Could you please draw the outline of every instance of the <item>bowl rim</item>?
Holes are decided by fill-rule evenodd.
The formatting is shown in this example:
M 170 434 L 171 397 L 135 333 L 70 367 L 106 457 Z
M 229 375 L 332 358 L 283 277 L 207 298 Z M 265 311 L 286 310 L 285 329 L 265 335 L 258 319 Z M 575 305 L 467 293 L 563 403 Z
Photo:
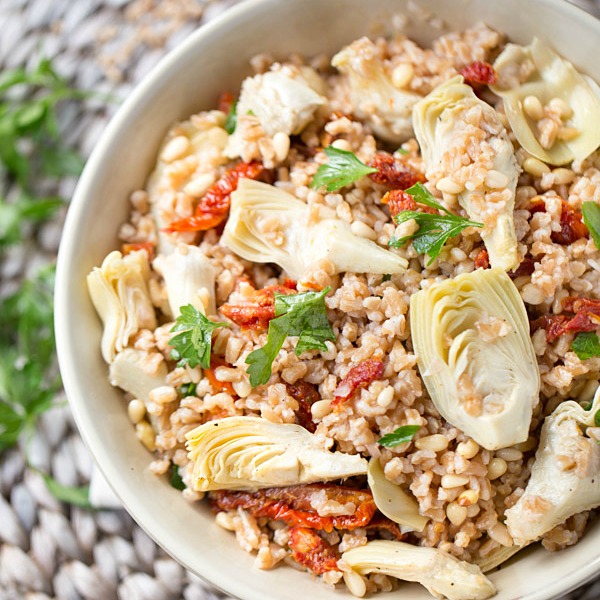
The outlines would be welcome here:
M 243 0 L 204 24 L 164 56 L 134 88 L 101 133 L 99 141 L 88 159 L 75 189 L 65 222 L 57 259 L 55 294 L 55 332 L 58 360 L 64 387 L 74 419 L 83 440 L 100 471 L 127 511 L 141 528 L 161 547 L 178 562 L 208 584 L 236 598 L 250 598 L 245 592 L 245 588 L 232 577 L 223 573 L 202 572 L 190 565 L 177 551 L 175 546 L 161 538 L 143 515 L 143 507 L 127 498 L 127 494 L 117 474 L 104 447 L 86 426 L 83 403 L 72 399 L 81 397 L 83 392 L 74 373 L 73 362 L 76 350 L 67 334 L 71 313 L 71 299 L 68 294 L 70 275 L 70 266 L 75 255 L 74 234 L 76 225 L 86 210 L 86 196 L 93 191 L 94 175 L 98 168 L 105 160 L 115 134 L 126 124 L 135 108 L 149 92 L 155 89 L 159 80 L 203 39 L 217 32 L 225 25 L 243 21 L 259 7 L 285 3 L 287 0 Z M 527 596 L 527 600 L 548 600 L 559 597 L 590 581 L 600 572 L 600 552 L 595 558 L 552 584 L 550 590 L 543 586 Z M 565 0 L 535 0 L 540 4 L 556 8 L 578 20 L 583 18 L 595 20 L 600 33 L 600 22 L 582 8 Z M 257 596 L 252 596 L 252 600 L 262 600 Z

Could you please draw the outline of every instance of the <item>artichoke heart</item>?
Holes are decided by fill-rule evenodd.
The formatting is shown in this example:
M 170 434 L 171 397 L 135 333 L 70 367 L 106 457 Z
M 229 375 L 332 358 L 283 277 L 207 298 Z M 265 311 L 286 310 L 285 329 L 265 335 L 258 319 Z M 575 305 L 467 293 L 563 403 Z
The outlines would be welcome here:
M 162 275 L 164 279 L 171 315 L 174 319 L 179 316 L 181 307 L 190 304 L 204 314 L 212 314 L 216 313 L 215 300 L 215 271 L 210 261 L 199 247 L 185 244 L 179 244 L 170 255 L 159 255 L 153 262 L 154 269 Z
M 465 84 L 461 76 L 457 76 L 437 87 L 414 107 L 413 120 L 416 138 L 419 143 L 426 168 L 427 178 L 445 194 L 456 194 L 459 203 L 467 213 L 470 219 L 485 224 L 481 235 L 489 255 L 491 265 L 508 271 L 518 267 L 517 242 L 513 216 L 516 186 L 519 174 L 519 168 L 510 139 L 495 110 L 476 96 L 471 87 Z
M 348 550 L 342 554 L 342 560 L 354 571 L 362 575 L 373 573 L 382 573 L 406 581 L 417 582 L 424 586 L 432 595 L 453 600 L 484 600 L 495 594 L 495 587 L 491 581 L 483 575 L 479 567 L 460 560 L 447 553 L 436 548 L 418 547 L 401 541 L 371 541 L 362 546 Z
M 100 268 L 96 267 L 87 275 L 87 283 L 90 296 L 96 310 L 104 325 L 101 346 L 102 356 L 107 363 L 111 363 L 117 353 L 127 347 L 130 338 L 141 329 L 146 328 L 154 330 L 157 324 L 154 310 L 147 287 L 150 274 L 147 253 L 142 250 L 123 256 L 116 250 L 106 256 Z
M 231 193 L 231 211 L 220 242 L 244 259 L 260 263 L 272 262 L 280 266 L 292 279 L 302 279 L 308 270 L 317 266 L 320 261 L 326 259 L 332 263 L 336 273 L 348 271 L 360 273 L 395 274 L 406 270 L 407 260 L 379 246 L 374 242 L 354 234 L 347 223 L 337 219 L 334 211 L 324 206 L 310 206 L 274 186 L 248 179 L 241 179 L 235 192 Z
M 339 479 L 367 473 L 367 461 L 360 456 L 328 451 L 319 438 L 297 424 L 277 424 L 258 417 L 237 416 L 208 422 L 186 433 L 188 457 L 194 464 L 192 477 L 195 490 L 204 491 L 229 489 L 254 491 L 262 488 L 279 487 Z
M 540 377 L 535 354 L 529 333 L 529 324 L 524 305 L 516 288 L 506 273 L 498 268 L 463 274 L 455 278 L 435 283 L 430 288 L 418 292 L 411 297 L 410 311 L 411 333 L 421 375 L 436 407 L 447 421 L 459 428 L 485 448 L 491 450 L 507 447 L 527 440 L 533 410 L 539 399 Z
M 378 509 L 387 517 L 400 525 L 402 533 L 410 531 L 423 531 L 429 519 L 420 514 L 418 504 L 414 497 L 403 491 L 401 487 L 387 479 L 378 458 L 371 458 L 368 467 L 368 484 L 373 496 L 374 501 Z
M 168 371 L 161 354 L 157 353 L 151 354 L 147 351 L 133 348 L 126 348 L 117 354 L 109 369 L 109 378 L 111 385 L 116 386 L 131 394 L 135 398 L 147 402 L 151 391 L 158 387 L 166 385 Z
M 596 393 L 591 409 L 587 411 L 574 401 L 564 401 L 545 419 L 530 479 L 523 494 L 515 505 L 506 511 L 506 525 L 516 544 L 523 545 L 538 538 L 573 515 L 600 506 L 600 447 L 597 440 L 586 436 L 586 428 L 595 426 L 595 416 L 600 407 L 600 388 Z
M 391 143 L 398 144 L 413 136 L 412 112 L 413 106 L 422 98 L 417 93 L 395 87 L 377 46 L 370 40 L 364 36 L 343 49 L 333 57 L 331 64 L 339 70 L 347 79 L 349 100 L 354 114 L 369 123 L 376 135 Z
M 600 144 L 600 100 L 584 76 L 580 74 L 570 62 L 562 58 L 536 37 L 528 47 L 509 43 L 495 61 L 494 67 L 498 75 L 498 83 L 490 88 L 502 98 L 507 119 L 520 145 L 532 155 L 550 164 L 560 165 L 587 158 Z M 543 121 L 552 121 L 559 126 L 556 137 L 543 136 Z M 530 96 L 538 100 L 543 111 L 526 111 Z

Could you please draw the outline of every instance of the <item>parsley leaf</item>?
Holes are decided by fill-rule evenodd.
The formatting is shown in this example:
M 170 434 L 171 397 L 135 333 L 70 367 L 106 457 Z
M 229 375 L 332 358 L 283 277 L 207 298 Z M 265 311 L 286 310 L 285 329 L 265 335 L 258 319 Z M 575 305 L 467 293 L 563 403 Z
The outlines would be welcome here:
M 235 100 L 232 104 L 227 115 L 227 116 L 224 128 L 229 135 L 233 134 L 236 128 L 237 124 L 237 110 L 238 100 Z
M 581 360 L 585 360 L 591 358 L 600 356 L 600 340 L 597 334 L 593 332 L 584 332 L 582 333 L 578 333 L 571 344 L 571 348 Z
M 169 482 L 172 487 L 180 491 L 184 490 L 186 486 L 179 472 L 178 466 L 172 463 L 169 472 Z
M 595 413 L 594 418 L 594 423 L 596 427 L 600 427 L 600 409 Z
M 400 238 L 390 238 L 389 245 L 393 247 L 401 247 L 411 239 L 415 250 L 420 254 L 428 254 L 430 258 L 427 267 L 438 257 L 444 244 L 452 237 L 459 235 L 466 227 L 483 227 L 482 223 L 472 221 L 452 213 L 436 201 L 434 197 L 420 181 L 405 191 L 414 198 L 416 202 L 443 212 L 445 214 L 432 214 L 414 210 L 403 211 L 394 217 L 395 223 L 400 224 L 413 219 L 417 222 L 419 228 L 414 234 Z
M 327 347 L 324 341 L 335 339 L 335 335 L 327 317 L 325 301 L 325 296 L 331 289 L 327 287 L 320 292 L 306 292 L 290 295 L 275 294 L 275 313 L 276 317 L 269 322 L 267 342 L 262 348 L 255 350 L 249 354 L 245 361 L 249 366 L 247 370 L 252 388 L 268 382 L 271 375 L 272 363 L 288 336 L 299 336 L 294 352 L 299 355 L 306 351 L 315 349 L 326 351 Z
M 600 206 L 594 202 L 590 201 L 582 202 L 582 210 L 584 223 L 588 229 L 593 240 L 597 248 L 600 249 Z
M 409 154 L 408 150 L 405 149 L 401 147 L 399 147 L 395 152 L 402 155 L 407 155 Z
M 412 440 L 414 436 L 420 429 L 420 425 L 406 425 L 398 428 L 391 433 L 385 435 L 377 441 L 379 444 L 385 447 L 390 448 L 394 447 Z
M 310 184 L 310 188 L 319 188 L 324 187 L 329 192 L 334 192 L 358 180 L 364 176 L 378 171 L 377 169 L 368 166 L 361 162 L 356 155 L 351 152 L 339 149 L 332 146 L 329 146 L 323 150 L 329 159 L 328 163 L 320 165 Z
M 210 368 L 210 361 L 212 337 L 212 332 L 219 327 L 228 327 L 228 323 L 221 323 L 210 321 L 192 305 L 182 306 L 180 315 L 176 320 L 175 325 L 170 331 L 179 334 L 171 338 L 169 343 L 172 347 L 171 358 L 177 362 L 177 366 L 181 367 L 187 365 L 192 368 L 199 365 L 206 369 Z

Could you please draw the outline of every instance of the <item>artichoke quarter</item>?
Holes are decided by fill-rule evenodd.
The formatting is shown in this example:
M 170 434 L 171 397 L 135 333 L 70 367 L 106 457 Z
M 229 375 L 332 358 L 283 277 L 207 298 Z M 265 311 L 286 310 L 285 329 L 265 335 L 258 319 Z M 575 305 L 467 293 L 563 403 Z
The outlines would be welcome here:
M 530 479 L 524 493 L 515 505 L 506 511 L 506 525 L 516 544 L 523 545 L 538 538 L 573 515 L 600 506 L 600 447 L 597 440 L 586 436 L 586 428 L 595 426 L 595 416 L 600 407 L 600 389 L 596 394 L 591 408 L 587 411 L 574 401 L 562 402 L 545 420 Z
M 513 216 L 516 185 L 520 171 L 510 139 L 495 110 L 476 96 L 471 87 L 465 84 L 461 76 L 457 76 L 437 87 L 413 107 L 413 125 L 425 164 L 427 178 L 442 192 L 456 197 L 470 219 L 485 224 L 481 235 L 489 255 L 491 265 L 508 271 L 518 267 L 517 242 Z
M 186 434 L 189 459 L 194 463 L 193 472 L 194 489 L 198 491 L 223 490 L 243 490 L 254 491 L 262 488 L 279 487 L 341 479 L 356 475 L 367 474 L 367 462 L 362 456 L 329 451 L 320 438 L 298 425 L 273 423 L 258 417 L 236 416 L 207 422 Z
M 436 548 L 418 547 L 402 542 L 377 540 L 346 551 L 342 556 L 342 561 L 355 572 L 361 575 L 372 573 L 382 573 L 406 581 L 418 582 L 437 598 L 443 597 L 452 600 L 484 600 L 494 595 L 496 591 L 492 582 L 483 575 L 479 567 L 460 560 L 449 554 Z
M 555 165 L 567 164 L 573 160 L 583 160 L 600 146 L 600 101 L 597 85 L 578 72 L 570 62 L 562 58 L 536 37 L 528 47 L 509 43 L 495 61 L 494 67 L 498 74 L 498 82 L 490 88 L 502 98 L 506 115 L 512 130 L 522 147 L 534 156 L 545 162 Z M 556 135 L 543 135 L 539 126 L 545 122 Z M 537 110 L 527 110 L 533 101 Z M 550 121 L 557 126 L 553 128 Z
M 539 401 L 540 377 L 535 354 L 529 332 L 529 324 L 524 305 L 516 288 L 506 273 L 502 269 L 494 268 L 463 274 L 457 277 L 436 283 L 412 296 L 410 306 L 411 333 L 421 375 L 433 402 L 440 413 L 447 421 L 459 428 L 485 448 L 491 450 L 507 447 L 527 440 L 533 409 Z

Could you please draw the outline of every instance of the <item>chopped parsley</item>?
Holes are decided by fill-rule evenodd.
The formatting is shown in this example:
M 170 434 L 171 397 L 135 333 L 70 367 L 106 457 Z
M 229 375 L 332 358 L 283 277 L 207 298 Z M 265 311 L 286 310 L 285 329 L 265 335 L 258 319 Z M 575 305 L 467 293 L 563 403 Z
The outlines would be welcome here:
M 412 441 L 413 437 L 420 429 L 420 425 L 406 425 L 398 428 L 391 433 L 385 435 L 378 440 L 379 444 L 387 448 L 391 448 L 407 442 Z
M 192 382 L 188 383 L 187 383 L 180 386 L 179 391 L 182 398 L 195 395 L 196 389 L 196 384 Z
M 600 410 L 597 410 L 594 416 L 594 423 L 596 427 L 600 427 Z
M 237 124 L 237 110 L 238 100 L 235 100 L 231 105 L 226 120 L 224 128 L 229 135 L 233 134 L 236 128 Z
M 577 334 L 572 343 L 571 348 L 582 361 L 590 358 L 600 357 L 600 340 L 597 334 L 593 332 L 583 332 Z
M 395 152 L 395 153 L 403 155 L 408 155 L 409 153 L 407 150 L 401 147 L 399 147 Z
M 329 192 L 334 192 L 360 179 L 364 176 L 378 171 L 378 169 L 365 165 L 356 155 L 351 152 L 339 149 L 332 146 L 329 146 L 323 150 L 329 159 L 328 163 L 320 165 L 310 184 L 311 188 L 324 188 Z
M 187 365 L 192 368 L 199 365 L 206 369 L 210 368 L 210 361 L 212 338 L 213 331 L 220 327 L 229 327 L 227 323 L 212 322 L 192 305 L 181 306 L 181 315 L 176 319 L 175 325 L 170 331 L 177 334 L 169 342 L 172 347 L 171 358 L 177 362 L 177 366 L 181 367 Z
M 452 237 L 459 235 L 463 230 L 469 227 L 483 228 L 482 223 L 472 221 L 452 213 L 436 201 L 434 197 L 420 181 L 405 191 L 412 196 L 416 202 L 443 212 L 445 214 L 434 214 L 413 210 L 401 211 L 394 219 L 398 225 L 414 218 L 419 228 L 414 234 L 400 238 L 391 238 L 388 244 L 393 247 L 401 247 L 411 240 L 416 251 L 420 254 L 427 254 L 430 258 L 427 267 L 438 257 L 444 244 Z
M 593 240 L 597 248 L 600 249 L 600 206 L 594 202 L 590 201 L 582 202 L 582 210 L 584 223 L 588 229 Z
M 172 487 L 180 491 L 184 490 L 186 486 L 185 485 L 180 475 L 178 466 L 172 463 L 169 472 L 169 482 Z
M 292 336 L 299 336 L 295 348 L 295 354 L 299 355 L 308 350 L 327 350 L 325 340 L 335 340 L 335 335 L 327 317 L 325 301 L 326 294 L 331 290 L 329 286 L 318 292 L 305 292 L 291 295 L 275 294 L 275 318 L 270 320 L 268 330 L 266 345 L 250 353 L 245 361 L 249 366 L 247 370 L 252 388 L 266 383 L 270 380 L 272 364 L 287 337 Z

